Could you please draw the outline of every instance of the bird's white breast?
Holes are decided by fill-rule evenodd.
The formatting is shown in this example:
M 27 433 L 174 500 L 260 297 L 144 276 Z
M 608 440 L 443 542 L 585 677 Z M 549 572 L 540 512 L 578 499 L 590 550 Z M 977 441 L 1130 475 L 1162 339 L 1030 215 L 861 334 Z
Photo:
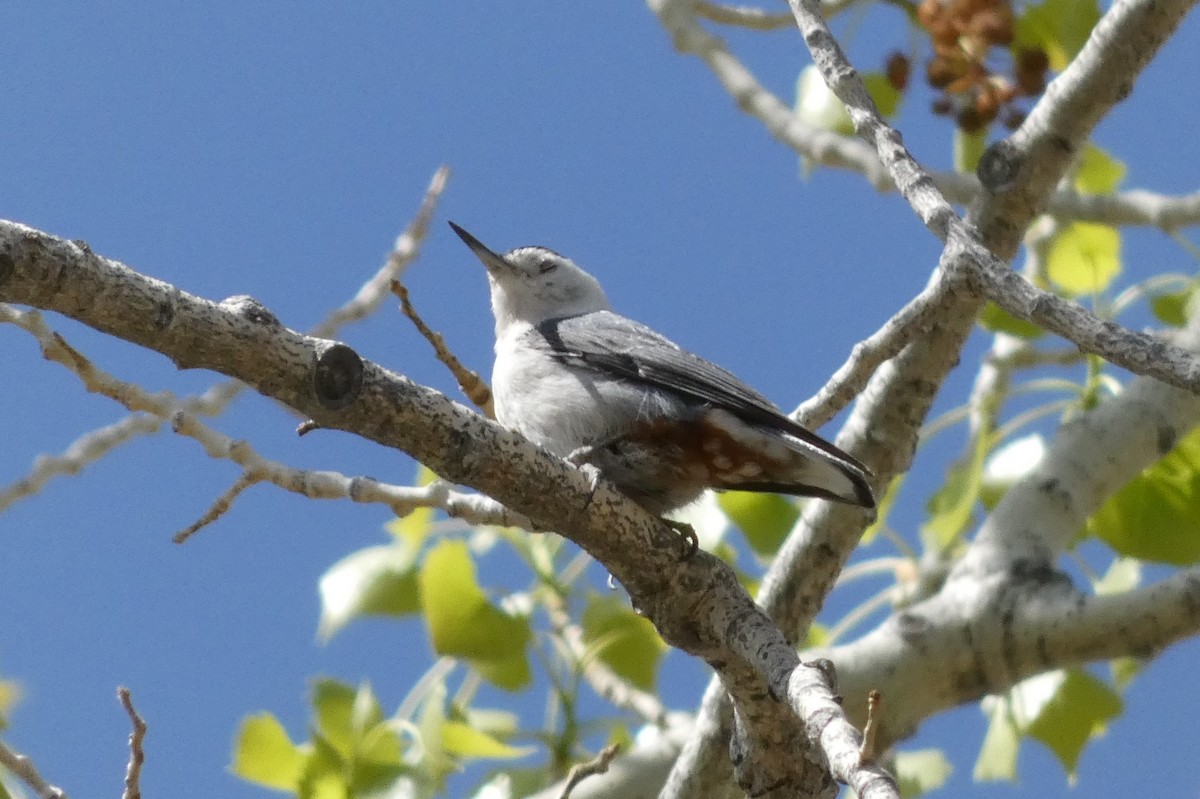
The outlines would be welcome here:
M 509 330 L 497 340 L 493 381 L 494 401 L 497 420 L 560 456 L 565 456 L 581 447 L 605 442 L 621 434 L 637 421 L 662 415 L 666 405 L 675 404 L 659 393 L 634 386 L 623 380 L 605 377 L 589 369 L 573 367 L 556 360 L 543 345 L 532 346 L 521 337 L 540 335 L 529 326 L 519 330 Z

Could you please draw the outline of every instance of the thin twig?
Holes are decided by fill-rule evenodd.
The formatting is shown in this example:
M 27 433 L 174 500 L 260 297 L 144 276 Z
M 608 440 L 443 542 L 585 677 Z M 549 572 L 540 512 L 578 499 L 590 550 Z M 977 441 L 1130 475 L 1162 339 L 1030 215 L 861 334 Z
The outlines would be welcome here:
M 368 477 L 350 477 L 334 471 L 314 471 L 298 469 L 262 457 L 245 440 L 236 440 L 207 426 L 195 415 L 182 410 L 183 403 L 168 392 L 150 393 L 135 384 L 122 381 L 98 368 L 46 325 L 38 311 L 21 311 L 0 302 L 0 321 L 16 324 L 35 337 L 47 359 L 65 366 L 77 376 L 88 391 L 106 396 L 122 404 L 127 410 L 151 414 L 158 419 L 169 420 L 173 431 L 200 443 L 211 457 L 229 460 L 242 467 L 243 473 L 236 484 L 218 500 L 198 525 L 185 531 L 188 535 L 225 512 L 219 506 L 224 498 L 233 499 L 244 487 L 260 482 L 269 482 L 281 488 L 310 498 L 329 499 L 347 498 L 360 503 L 384 504 L 400 517 L 420 507 L 435 507 L 470 523 L 534 528 L 530 520 L 484 495 L 456 491 L 440 480 L 421 487 L 398 486 L 381 482 Z
M 118 696 L 121 703 L 130 718 L 133 728 L 129 738 L 130 755 L 125 778 L 125 788 L 121 799 L 141 799 L 140 776 L 144 760 L 143 742 L 147 729 L 146 723 L 133 706 L 130 691 L 123 686 L 118 688 Z
M 620 744 L 614 743 L 604 748 L 595 758 L 588 762 L 575 765 L 570 770 L 565 784 L 558 799 L 568 799 L 573 789 L 584 779 L 593 775 L 605 773 L 611 762 L 620 750 Z
M 7 747 L 4 743 L 0 740 L 0 766 L 4 767 L 30 787 L 40 799 L 67 799 L 67 794 L 61 789 L 50 784 L 41 776 L 30 758 Z
M 787 12 L 770 12 L 757 8 L 745 6 L 729 6 L 701 0 L 694 4 L 695 13 L 699 16 L 720 24 L 736 26 L 759 31 L 771 31 L 794 27 L 793 16 Z
M 876 733 L 882 718 L 882 695 L 880 691 L 874 689 L 869 692 L 867 704 L 867 720 L 863 730 L 863 739 L 859 755 L 859 764 L 866 765 L 874 762 L 877 756 L 876 747 Z
M 397 238 L 392 250 L 376 274 L 363 284 L 352 299 L 333 311 L 311 331 L 313 335 L 330 338 L 344 325 L 363 319 L 376 311 L 387 296 L 390 281 L 398 277 L 417 258 L 449 176 L 449 167 L 443 165 L 433 174 L 416 215 Z M 53 478 L 66 475 L 75 475 L 119 446 L 140 436 L 158 432 L 163 421 L 159 417 L 133 414 L 108 425 L 83 433 L 60 454 L 38 456 L 28 474 L 0 490 L 0 512 L 19 500 L 37 494 Z M 183 409 L 191 413 L 209 416 L 218 416 L 245 387 L 240 381 L 226 380 L 215 384 L 201 394 L 180 399 Z
M 418 314 L 411 301 L 407 288 L 397 279 L 391 282 L 391 290 L 400 300 L 403 314 L 409 318 L 420 333 L 434 348 L 438 360 L 446 366 L 455 378 L 464 394 L 489 418 L 495 418 L 492 393 L 486 382 L 475 372 L 465 367 L 449 349 L 442 335 L 431 329 Z
M 847 360 L 814 397 L 804 402 L 792 413 L 792 417 L 802 425 L 815 429 L 825 424 L 860 394 L 880 365 L 900 353 L 907 344 L 926 332 L 944 305 L 946 297 L 955 287 L 952 281 L 936 281 L 920 293 L 872 335 L 855 346 Z
M 205 513 L 195 522 L 174 534 L 172 540 L 177 544 L 183 544 L 195 533 L 204 527 L 214 522 L 228 511 L 237 497 L 251 486 L 261 481 L 244 472 L 231 486 L 216 499 Z

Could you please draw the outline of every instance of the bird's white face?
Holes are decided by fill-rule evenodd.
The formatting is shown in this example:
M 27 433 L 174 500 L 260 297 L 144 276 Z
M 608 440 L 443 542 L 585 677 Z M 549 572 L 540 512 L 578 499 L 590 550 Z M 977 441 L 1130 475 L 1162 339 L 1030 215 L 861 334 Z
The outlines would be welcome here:
M 523 247 L 511 251 L 502 256 L 507 267 L 488 268 L 493 310 L 499 324 L 502 320 L 527 322 L 535 325 L 548 319 L 567 317 L 610 308 L 608 301 L 598 281 L 567 258 L 543 247 Z
M 547 320 L 609 309 L 609 303 L 598 281 L 567 258 L 543 247 L 523 247 L 512 250 L 502 256 L 489 249 L 465 231 L 455 225 L 455 230 L 487 268 L 498 338 L 513 323 L 538 324 Z

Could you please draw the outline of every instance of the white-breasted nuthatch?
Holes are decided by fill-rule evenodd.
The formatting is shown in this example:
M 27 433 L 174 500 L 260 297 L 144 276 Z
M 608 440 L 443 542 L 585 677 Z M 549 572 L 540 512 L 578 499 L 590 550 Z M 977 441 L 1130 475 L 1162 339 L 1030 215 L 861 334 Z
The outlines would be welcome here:
M 725 370 L 685 350 L 647 326 L 614 313 L 598 281 L 567 258 L 543 247 L 522 247 L 499 255 L 452 221 L 450 226 L 486 267 L 495 319 L 496 355 L 492 385 L 497 421 L 576 465 L 588 464 L 649 512 L 658 516 L 693 502 L 708 488 L 756 491 L 823 498 L 870 508 L 876 506 L 866 468 L 852 457 L 787 417 L 777 406 Z

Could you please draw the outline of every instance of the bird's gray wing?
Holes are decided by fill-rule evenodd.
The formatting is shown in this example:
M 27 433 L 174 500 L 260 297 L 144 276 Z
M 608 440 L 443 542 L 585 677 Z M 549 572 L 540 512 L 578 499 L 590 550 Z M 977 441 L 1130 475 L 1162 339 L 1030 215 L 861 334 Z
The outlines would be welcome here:
M 563 362 L 673 392 L 695 402 L 725 409 L 746 421 L 784 432 L 839 460 L 843 461 L 866 473 L 866 468 L 846 453 L 787 417 L 770 401 L 726 370 L 685 350 L 647 326 L 608 311 L 600 311 L 578 316 L 545 321 L 536 329 L 552 354 Z

